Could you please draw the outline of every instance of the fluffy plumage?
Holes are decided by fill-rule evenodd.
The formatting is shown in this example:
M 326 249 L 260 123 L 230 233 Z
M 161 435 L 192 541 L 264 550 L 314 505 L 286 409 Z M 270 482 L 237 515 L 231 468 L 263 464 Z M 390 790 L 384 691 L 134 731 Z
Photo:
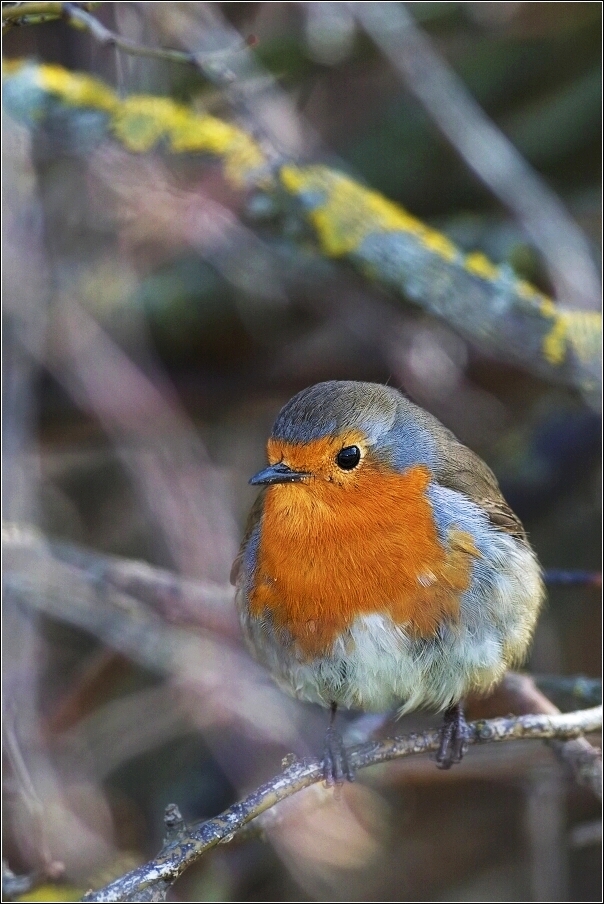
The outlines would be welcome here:
M 255 504 L 233 573 L 242 628 L 253 654 L 268 668 L 279 685 L 296 697 L 322 704 L 381 711 L 398 706 L 405 712 L 422 706 L 441 711 L 461 700 L 471 690 L 487 690 L 525 656 L 543 597 L 539 566 L 517 517 L 507 505 L 489 468 L 436 420 L 392 388 L 375 384 L 329 381 L 300 392 L 279 412 L 268 445 L 269 467 L 256 482 L 270 482 Z M 352 445 L 360 449 L 360 463 L 348 471 L 337 464 L 338 452 Z

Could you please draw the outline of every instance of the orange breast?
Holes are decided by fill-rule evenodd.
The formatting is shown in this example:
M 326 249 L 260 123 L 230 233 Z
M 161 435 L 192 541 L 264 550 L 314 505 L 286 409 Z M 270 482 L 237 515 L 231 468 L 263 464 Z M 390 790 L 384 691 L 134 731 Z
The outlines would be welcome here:
M 342 486 L 317 477 L 305 483 L 279 485 L 267 489 L 254 586 L 249 599 L 253 616 L 269 612 L 276 627 L 286 629 L 295 641 L 301 656 L 310 658 L 327 652 L 338 635 L 360 615 L 386 614 L 416 636 L 431 637 L 442 619 L 458 619 L 460 594 L 469 587 L 472 557 L 479 554 L 469 534 L 451 530 L 446 550 L 439 540 L 426 492 L 430 477 L 427 468 L 419 466 L 399 475 L 366 461 L 353 482 Z

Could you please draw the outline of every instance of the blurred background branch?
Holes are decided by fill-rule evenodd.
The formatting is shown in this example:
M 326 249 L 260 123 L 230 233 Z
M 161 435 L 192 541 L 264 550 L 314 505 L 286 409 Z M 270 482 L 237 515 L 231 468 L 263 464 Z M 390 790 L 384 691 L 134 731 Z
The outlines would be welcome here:
M 8 106 L 16 115 L 23 114 L 23 94 L 28 97 L 27 117 L 43 113 L 45 92 L 57 97 L 75 117 L 92 108 L 107 116 L 107 129 L 131 151 L 150 151 L 159 141 L 168 140 L 173 151 L 208 152 L 224 158 L 225 174 L 236 186 L 267 192 L 266 203 L 278 210 L 280 188 L 300 201 L 300 207 L 315 231 L 319 249 L 329 257 L 347 258 L 360 270 L 416 302 L 491 353 L 543 375 L 582 387 L 597 404 L 600 392 L 601 318 L 599 313 L 575 311 L 556 304 L 525 281 L 515 278 L 512 272 L 494 266 L 481 254 L 463 255 L 451 241 L 360 184 L 328 168 L 283 166 L 270 178 L 263 160 L 266 141 L 256 146 L 254 134 L 150 97 L 121 101 L 102 84 L 57 69 L 24 67 L 6 74 L 12 89 L 8 94 Z M 550 196 L 536 179 L 527 176 L 532 192 L 520 184 L 519 195 L 529 210 L 539 210 L 538 223 L 559 223 L 560 235 L 545 242 L 548 261 L 556 260 L 556 273 L 584 273 L 590 290 L 574 288 L 574 296 L 593 307 L 590 277 L 594 265 L 585 266 L 584 240 L 571 242 L 577 231 L 562 211 L 554 217 Z M 456 97 L 454 119 L 464 123 L 473 116 Z M 31 91 L 35 86 L 40 92 L 38 104 L 32 109 Z M 522 181 L 511 171 L 505 185 L 515 186 Z M 560 288 L 562 301 L 570 298 L 567 284 Z M 569 249 L 570 261 L 560 255 L 560 244 Z M 481 141 L 471 141 L 471 147 L 481 147 Z
M 558 302 L 597 310 L 601 309 L 601 283 L 585 237 L 572 221 L 556 196 L 530 167 L 512 144 L 482 111 L 457 77 L 443 62 L 402 4 L 360 2 L 349 6 L 363 25 L 465 161 L 510 211 L 526 231 L 532 242 L 543 254 L 552 278 Z

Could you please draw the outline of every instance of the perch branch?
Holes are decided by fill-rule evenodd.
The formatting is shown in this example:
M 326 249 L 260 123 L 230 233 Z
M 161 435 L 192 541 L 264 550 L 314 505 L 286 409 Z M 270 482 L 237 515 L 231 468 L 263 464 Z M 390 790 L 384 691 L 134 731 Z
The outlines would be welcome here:
M 193 863 L 206 852 L 220 843 L 230 841 L 238 830 L 282 800 L 322 780 L 323 774 L 320 761 L 295 762 L 283 772 L 213 819 L 191 826 L 176 838 L 170 838 L 158 856 L 99 890 L 85 895 L 83 902 L 154 900 L 148 896 L 151 889 L 158 886 L 164 895 L 173 882 Z M 583 733 L 600 730 L 602 723 L 602 706 L 569 714 L 551 715 L 534 715 L 478 721 L 470 725 L 470 744 L 495 743 L 520 739 L 563 740 L 580 737 Z M 440 740 L 440 731 L 434 731 L 371 742 L 351 748 L 348 752 L 349 761 L 356 770 L 403 757 L 437 751 Z
M 499 716 L 502 712 L 521 716 L 535 714 L 547 716 L 557 716 L 560 712 L 557 706 L 541 692 L 537 682 L 532 676 L 514 672 L 507 672 L 502 681 L 487 698 L 470 698 L 467 702 L 467 713 L 470 718 L 486 718 Z M 601 752 L 590 744 L 586 738 L 581 737 L 564 741 L 554 739 L 547 742 L 558 758 L 578 782 L 590 788 L 597 797 L 602 797 L 602 761 Z

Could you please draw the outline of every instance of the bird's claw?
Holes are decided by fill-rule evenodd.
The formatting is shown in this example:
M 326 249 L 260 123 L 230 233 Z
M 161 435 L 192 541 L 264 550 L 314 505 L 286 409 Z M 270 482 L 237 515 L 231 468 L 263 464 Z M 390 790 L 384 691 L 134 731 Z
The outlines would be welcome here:
M 460 704 L 456 704 L 448 709 L 445 713 L 443 726 L 441 730 L 441 738 L 436 760 L 437 767 L 444 770 L 449 769 L 452 765 L 460 762 L 467 750 L 470 731 Z
M 345 779 L 351 782 L 355 779 L 354 771 L 349 761 L 341 734 L 330 725 L 326 733 L 322 767 L 325 784 L 329 787 L 341 785 Z

